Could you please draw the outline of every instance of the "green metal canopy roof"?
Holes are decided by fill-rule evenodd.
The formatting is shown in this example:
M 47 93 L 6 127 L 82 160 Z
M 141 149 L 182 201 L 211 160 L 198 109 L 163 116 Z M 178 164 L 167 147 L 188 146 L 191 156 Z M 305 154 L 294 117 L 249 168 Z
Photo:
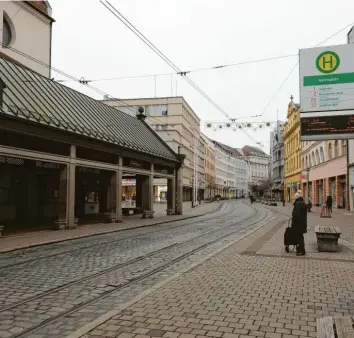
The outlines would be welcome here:
M 65 86 L 43 76 L 33 71 L 4 59 L 0 59 L 0 77 L 6 86 L 3 93 L 3 102 L 0 113 L 58 129 L 113 144 L 125 148 L 169 160 L 178 161 L 177 154 L 144 122 L 136 118 Z

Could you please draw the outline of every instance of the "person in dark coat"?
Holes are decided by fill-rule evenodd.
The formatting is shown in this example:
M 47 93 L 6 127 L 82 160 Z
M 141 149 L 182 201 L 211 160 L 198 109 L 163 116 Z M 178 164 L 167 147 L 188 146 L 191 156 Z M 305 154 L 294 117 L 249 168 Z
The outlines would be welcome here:
M 332 213 L 332 205 L 333 203 L 332 196 L 327 196 L 326 204 L 327 206 L 328 211 Z
M 293 235 L 296 236 L 298 244 L 296 250 L 297 256 L 305 255 L 304 233 L 307 233 L 307 206 L 303 199 L 301 191 L 299 191 L 295 194 L 295 198 L 294 207 L 292 213 L 292 223 L 291 227 L 293 228 Z

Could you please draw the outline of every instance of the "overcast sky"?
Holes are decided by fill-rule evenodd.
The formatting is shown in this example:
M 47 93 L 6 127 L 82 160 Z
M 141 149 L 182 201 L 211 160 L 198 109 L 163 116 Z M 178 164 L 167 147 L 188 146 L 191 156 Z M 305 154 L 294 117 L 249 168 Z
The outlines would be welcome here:
M 182 70 L 216 66 L 298 53 L 298 49 L 314 46 L 354 21 L 354 9 L 353 0 L 296 0 L 252 0 L 111 0 L 112 4 Z M 53 31 L 53 66 L 79 78 L 98 79 L 168 73 L 174 71 L 116 18 L 97 0 L 50 0 L 55 20 Z M 239 121 L 275 121 L 279 111 L 279 119 L 285 120 L 290 94 L 299 100 L 298 67 L 292 74 L 272 103 L 263 111 L 298 60 L 296 56 L 278 60 L 192 73 L 188 76 L 233 118 L 246 118 Z M 225 117 L 193 88 L 177 75 L 173 75 L 171 88 L 171 76 L 157 76 L 157 97 L 176 95 L 184 97 L 202 121 L 228 121 Z M 154 77 L 110 81 L 98 81 L 90 84 L 117 98 L 151 97 L 155 95 Z M 248 130 L 248 135 L 240 131 L 202 129 L 209 136 L 231 146 L 241 147 L 245 144 L 253 145 L 262 141 L 265 151 L 269 152 L 269 130 L 256 131 Z M 327 41 L 324 45 L 346 44 L 346 30 Z M 66 84 L 98 99 L 103 97 L 79 84 L 68 82 Z M 247 116 L 263 114 L 261 118 L 248 120 Z M 53 72 L 52 76 L 56 79 L 65 78 Z

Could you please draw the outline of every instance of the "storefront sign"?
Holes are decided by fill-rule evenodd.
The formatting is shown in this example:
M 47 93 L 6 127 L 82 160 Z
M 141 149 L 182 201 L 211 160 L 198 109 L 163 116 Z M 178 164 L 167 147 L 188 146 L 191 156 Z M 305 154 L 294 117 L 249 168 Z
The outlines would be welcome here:
M 126 178 L 128 179 L 122 179 L 122 185 L 125 186 L 135 186 L 136 184 L 136 179 Z
M 150 170 L 151 166 L 151 164 L 144 161 L 137 160 L 135 159 L 123 158 L 123 166 L 131 167 L 134 168 L 138 168 L 148 170 Z

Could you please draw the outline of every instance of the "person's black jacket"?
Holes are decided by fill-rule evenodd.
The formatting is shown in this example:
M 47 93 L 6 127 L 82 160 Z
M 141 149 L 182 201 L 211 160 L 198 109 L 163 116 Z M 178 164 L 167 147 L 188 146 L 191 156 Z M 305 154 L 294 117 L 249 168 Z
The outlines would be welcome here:
M 294 203 L 294 207 L 292 213 L 292 228 L 298 232 L 301 233 L 306 233 L 307 231 L 307 206 L 302 197 L 299 197 Z
M 327 200 L 326 203 L 328 207 L 331 207 L 333 203 L 332 197 L 331 196 L 327 196 Z

